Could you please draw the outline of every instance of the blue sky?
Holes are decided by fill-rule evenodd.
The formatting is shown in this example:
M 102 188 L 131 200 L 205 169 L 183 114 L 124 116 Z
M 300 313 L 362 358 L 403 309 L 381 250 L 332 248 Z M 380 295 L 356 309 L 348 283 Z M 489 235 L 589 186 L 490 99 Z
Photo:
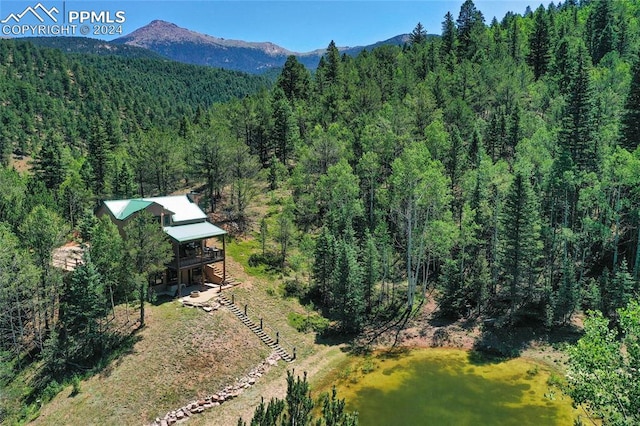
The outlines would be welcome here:
M 216 1 L 206 0 L 128 0 L 95 1 L 87 0 L 36 0 L 25 1 L 0 0 L 0 20 L 12 13 L 19 13 L 29 6 L 35 6 L 39 1 L 47 8 L 55 6 L 61 9 L 95 11 L 124 11 L 127 19 L 122 25 L 123 34 L 127 34 L 155 19 L 162 19 L 192 30 L 222 38 L 250 41 L 270 41 L 292 51 L 303 52 L 326 47 L 332 39 L 340 46 L 354 46 L 372 44 L 412 30 L 417 22 L 421 22 L 429 33 L 440 33 L 442 19 L 448 10 L 457 18 L 463 0 L 435 0 L 385 1 L 357 0 L 353 1 L 331 0 L 278 1 L 262 0 L 255 1 L 233 0 Z M 475 0 L 476 7 L 483 12 L 487 24 L 495 15 L 499 20 L 509 11 L 523 14 L 527 5 L 534 9 L 542 3 L 522 0 Z M 115 37 L 101 37 L 108 39 Z

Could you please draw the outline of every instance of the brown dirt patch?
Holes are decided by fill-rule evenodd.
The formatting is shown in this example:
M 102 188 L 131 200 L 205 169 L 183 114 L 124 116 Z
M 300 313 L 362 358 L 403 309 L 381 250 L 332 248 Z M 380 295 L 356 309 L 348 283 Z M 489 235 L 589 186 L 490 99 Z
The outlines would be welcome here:
M 32 157 L 28 156 L 19 156 L 15 154 L 11 156 L 9 163 L 9 167 L 13 167 L 20 173 L 30 173 L 31 169 L 31 162 L 33 161 Z
M 566 355 L 563 349 L 566 344 L 575 342 L 581 335 L 583 315 L 577 313 L 569 325 L 549 329 L 536 325 L 500 329 L 484 325 L 483 317 L 451 321 L 439 318 L 435 301 L 432 298 L 422 306 L 419 313 L 407 322 L 403 330 L 391 329 L 379 336 L 373 344 L 373 349 L 383 349 L 391 346 L 424 348 L 429 347 L 457 348 L 468 350 L 479 350 L 490 354 L 508 358 L 520 356 L 546 363 L 556 369 L 563 370 L 566 359 Z

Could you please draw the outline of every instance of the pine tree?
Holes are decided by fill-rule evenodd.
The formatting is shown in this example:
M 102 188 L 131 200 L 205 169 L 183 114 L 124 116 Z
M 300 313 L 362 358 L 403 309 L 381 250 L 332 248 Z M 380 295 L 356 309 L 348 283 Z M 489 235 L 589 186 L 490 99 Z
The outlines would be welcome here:
M 111 187 L 114 198 L 120 199 L 133 197 L 136 191 L 133 172 L 127 163 L 124 160 L 119 166 L 117 160 L 114 164 L 114 170 L 113 181 Z
M 455 52 L 457 48 L 457 43 L 456 45 L 457 37 L 455 23 L 451 12 L 446 12 L 445 19 L 442 23 L 442 33 L 441 37 L 442 41 L 442 46 L 441 51 L 443 55 L 443 60 L 451 61 L 451 67 L 455 61 L 451 60 L 451 55 L 455 55 Z
M 205 189 L 210 206 L 211 211 L 215 211 L 218 201 L 222 196 L 222 191 L 229 179 L 229 169 L 225 165 L 225 159 L 228 158 L 229 147 L 229 143 L 226 138 L 221 132 L 214 131 L 212 132 L 203 132 L 193 134 L 193 139 L 192 143 L 194 151 L 193 155 L 196 169 L 198 171 L 197 176 L 205 180 Z
M 501 226 L 501 269 L 508 292 L 507 296 L 510 302 L 508 319 L 514 321 L 519 308 L 526 304 L 534 301 L 536 296 L 537 270 L 541 253 L 540 224 L 534 196 L 527 178 L 518 172 L 515 176 L 506 199 L 500 222 Z
M 335 267 L 335 239 L 326 226 L 322 228 L 317 240 L 314 253 L 313 274 L 314 283 L 318 290 L 323 304 L 326 308 L 331 304 L 332 298 L 330 289 L 331 281 L 331 275 Z
M 589 52 L 591 55 L 593 63 L 597 65 L 605 55 L 615 49 L 617 42 L 617 30 L 615 27 L 615 20 L 613 14 L 613 5 L 612 0 L 596 0 L 587 21 L 586 28 Z
M 108 160 L 109 162 L 108 154 L 109 150 L 108 143 L 108 137 L 103 125 L 97 118 L 91 124 L 90 134 L 88 144 L 88 159 L 93 171 L 92 182 L 93 192 L 99 197 L 103 197 L 106 192 L 106 179 L 109 168 Z
M 611 317 L 615 317 L 617 310 L 627 305 L 634 295 L 637 290 L 635 281 L 629 272 L 628 266 L 626 260 L 623 260 L 608 283 L 604 300 L 606 308 L 604 313 Z
M 263 399 L 256 409 L 250 423 L 250 426 L 358 426 L 358 414 L 345 412 L 345 401 L 338 398 L 334 387 L 331 397 L 326 393 L 321 397 L 322 411 L 321 415 L 314 415 L 314 402 L 310 394 L 310 388 L 305 371 L 302 378 L 294 376 L 294 372 L 287 371 L 287 393 L 285 399 L 272 398 L 266 407 Z M 248 426 L 240 417 L 236 425 L 240 426 Z
M 595 149 L 594 138 L 594 125 L 592 95 L 592 91 L 585 49 L 580 47 L 576 60 L 576 64 L 569 85 L 569 90 L 562 127 L 559 133 L 560 147 L 568 152 L 575 165 L 581 170 L 594 170 L 598 154 Z
M 294 377 L 294 374 L 287 371 L 287 382 L 286 407 L 284 421 L 282 424 L 294 426 L 297 425 L 310 425 L 312 418 L 312 411 L 314 404 L 310 394 L 310 387 L 307 380 L 307 375 L 305 371 L 302 381 L 299 377 Z
M 84 210 L 90 208 L 93 195 L 90 190 L 86 187 L 85 182 L 83 181 L 77 168 L 73 168 L 68 171 L 66 179 L 62 183 L 59 188 L 58 195 L 58 199 L 63 208 L 64 214 L 74 229 L 79 219 Z
M 60 316 L 58 324 L 58 342 L 65 357 L 65 361 L 81 365 L 103 354 L 105 348 L 104 333 L 100 320 L 106 315 L 108 305 L 103 281 L 94 264 L 91 260 L 90 255 L 86 254 L 81 265 L 74 270 L 61 296 Z
M 279 76 L 276 85 L 282 89 L 287 99 L 291 102 L 298 100 L 305 100 L 309 98 L 311 81 L 309 72 L 304 65 L 297 60 L 295 55 L 288 56 L 283 68 L 282 72 Z
M 345 399 L 337 399 L 337 392 L 335 386 L 332 389 L 331 397 L 326 393 L 322 395 L 321 399 L 323 420 L 325 426 L 357 426 L 358 422 L 358 417 L 357 413 L 349 413 L 345 412 Z
M 527 63 L 532 67 L 534 74 L 536 80 L 540 79 L 547 71 L 551 57 L 550 51 L 551 43 L 551 38 L 548 17 L 544 7 L 541 4 L 536 11 L 534 17 L 534 25 L 532 33 L 529 38 L 529 53 L 527 56 Z
M 422 44 L 426 41 L 427 33 L 425 29 L 419 21 L 409 36 L 409 40 L 412 45 L 418 45 Z
M 378 245 L 375 236 L 367 230 L 364 241 L 364 247 L 362 251 L 363 282 L 365 290 L 364 297 L 366 304 L 367 313 L 371 311 L 372 307 L 372 303 L 375 286 L 378 282 L 380 278 L 380 255 L 378 249 Z
M 465 0 L 461 7 L 457 22 L 457 34 L 459 57 L 470 59 L 475 53 L 474 44 L 478 42 L 475 38 L 478 34 L 479 30 L 484 29 L 484 18 L 481 12 L 476 7 L 472 0 Z
M 4 189 L 0 193 L 0 222 L 6 222 L 16 229 L 24 214 L 23 211 L 25 205 L 27 186 L 25 180 L 15 169 L 4 168 L 0 166 L 0 187 Z
M 34 160 L 33 166 L 35 175 L 39 180 L 43 182 L 47 189 L 53 190 L 57 190 L 64 180 L 67 166 L 63 158 L 62 143 L 62 138 L 58 135 L 51 135 L 44 140 L 41 148 Z
M 173 256 L 173 251 L 167 236 L 158 225 L 156 219 L 148 213 L 143 211 L 130 220 L 124 229 L 125 237 L 125 246 L 134 275 L 133 280 L 138 287 L 138 297 L 140 305 L 140 328 L 145 326 L 145 305 L 150 277 L 154 274 L 163 270 Z
M 572 259 L 565 253 L 563 261 L 562 273 L 558 290 L 557 289 L 553 310 L 556 317 L 563 325 L 567 323 L 576 309 L 578 308 L 580 300 L 580 292 Z M 564 242 L 565 246 L 568 243 Z
M 521 34 L 518 16 L 513 16 L 511 20 L 508 36 L 508 40 L 509 52 L 510 56 L 517 65 L 521 61 L 520 48 L 520 42 Z
M 279 89 L 275 89 L 273 93 L 272 104 L 272 113 L 273 125 L 270 136 L 272 140 L 272 144 L 275 148 L 275 155 L 284 165 L 291 155 L 297 136 L 296 134 L 297 130 L 290 104 L 287 100 L 283 91 Z
M 632 78 L 630 87 L 625 104 L 625 110 L 622 119 L 622 128 L 621 145 L 631 152 L 635 150 L 640 144 L 640 60 L 636 60 L 632 72 Z
M 354 333 L 360 331 L 364 323 L 366 306 L 364 298 L 363 279 L 363 271 L 358 259 L 358 253 L 352 237 L 346 236 L 336 242 L 336 263 L 331 277 L 334 300 L 332 308 L 334 314 L 339 321 L 343 331 L 347 333 Z
M 337 85 L 341 83 L 342 79 L 342 68 L 339 50 L 337 48 L 335 43 L 332 39 L 327 48 L 325 56 L 326 58 L 326 72 L 324 76 L 328 84 L 333 85 Z
M 518 102 L 516 102 L 511 114 L 509 122 L 507 140 L 507 156 L 512 159 L 514 155 L 515 157 L 516 148 L 521 138 L 522 134 L 521 123 L 521 110 L 520 106 Z
M 345 91 L 343 85 L 344 78 L 343 65 L 341 60 L 340 53 L 336 46 L 333 39 L 328 46 L 325 55 L 321 58 L 315 75 L 316 87 L 320 96 L 321 120 L 326 125 L 338 121 L 342 108 L 342 101 L 345 95 Z

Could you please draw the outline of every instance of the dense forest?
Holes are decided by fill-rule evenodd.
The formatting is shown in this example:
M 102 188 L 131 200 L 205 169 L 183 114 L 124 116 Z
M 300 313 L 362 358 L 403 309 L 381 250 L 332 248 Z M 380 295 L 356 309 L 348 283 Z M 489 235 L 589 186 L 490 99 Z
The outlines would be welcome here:
M 0 40 L 3 165 L 7 165 L 11 152 L 32 156 L 31 173 L 21 174 L 10 167 L 0 168 L 0 238 L 2 273 L 0 287 L 0 350 L 24 360 L 42 358 L 57 362 L 46 377 L 98 360 L 107 346 L 102 319 L 113 304 L 128 300 L 137 288 L 113 272 L 120 256 L 139 254 L 103 223 L 93 221 L 91 210 L 100 199 L 170 193 L 176 189 L 197 188 L 204 194 L 207 208 L 238 224 L 238 229 L 274 243 L 251 258 L 288 274 L 287 292 L 313 301 L 345 333 L 357 333 L 382 311 L 409 316 L 428 294 L 437 299 L 440 314 L 449 317 L 483 317 L 499 328 L 532 322 L 544 327 L 567 324 L 577 311 L 599 310 L 603 321 L 623 322 L 633 310 L 621 311 L 640 291 L 640 60 L 640 3 L 629 1 L 569 1 L 487 21 L 471 0 L 465 1 L 457 16 L 448 12 L 439 28 L 415 27 L 404 47 L 382 46 L 354 57 L 341 55 L 332 41 L 313 75 L 292 56 L 271 89 L 265 81 L 235 74 L 147 59 L 73 56 L 19 42 Z M 93 240 L 91 258 L 63 285 L 49 266 L 51 248 L 61 243 L 70 228 Z M 96 341 L 82 342 L 56 332 L 55 321 L 73 323 L 71 300 L 81 300 L 96 309 L 84 310 Z M 247 211 L 262 187 L 268 188 L 279 206 L 277 213 L 255 219 Z M 17 289 L 36 298 L 29 308 L 14 305 Z M 59 353 L 61 339 L 77 352 Z M 148 273 L 141 258 L 137 277 Z M 119 255 L 99 247 L 122 247 Z M 441 37 L 427 37 L 427 32 L 440 32 Z M 28 323 L 35 331 L 22 333 Z
M 159 59 L 88 55 L 64 55 L 60 50 L 37 47 L 27 41 L 0 40 L 0 96 L 3 101 L 0 119 L 1 124 L 0 149 L 2 164 L 6 165 L 10 153 L 33 154 L 38 153 L 46 139 L 59 138 L 63 145 L 76 150 L 74 158 L 82 156 L 96 125 L 103 128 L 110 143 L 110 150 L 118 147 L 139 131 L 172 129 L 178 126 L 183 117 L 193 117 L 198 109 L 207 109 L 213 104 L 255 93 L 268 85 L 268 80 L 231 71 L 192 66 Z

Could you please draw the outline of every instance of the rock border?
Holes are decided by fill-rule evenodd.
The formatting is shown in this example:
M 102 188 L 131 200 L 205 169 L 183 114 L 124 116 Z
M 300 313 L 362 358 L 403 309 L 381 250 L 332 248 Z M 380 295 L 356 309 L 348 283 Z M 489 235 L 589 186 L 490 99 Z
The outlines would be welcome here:
M 191 417 L 204 412 L 215 407 L 219 406 L 225 402 L 237 397 L 245 390 L 253 386 L 259 378 L 269 371 L 271 367 L 276 366 L 281 357 L 277 353 L 273 353 L 267 358 L 254 368 L 246 375 L 239 379 L 233 384 L 228 386 L 217 392 L 206 397 L 195 400 L 175 410 L 167 412 L 163 418 L 157 417 L 154 422 L 148 424 L 148 426 L 168 426 L 185 422 Z

